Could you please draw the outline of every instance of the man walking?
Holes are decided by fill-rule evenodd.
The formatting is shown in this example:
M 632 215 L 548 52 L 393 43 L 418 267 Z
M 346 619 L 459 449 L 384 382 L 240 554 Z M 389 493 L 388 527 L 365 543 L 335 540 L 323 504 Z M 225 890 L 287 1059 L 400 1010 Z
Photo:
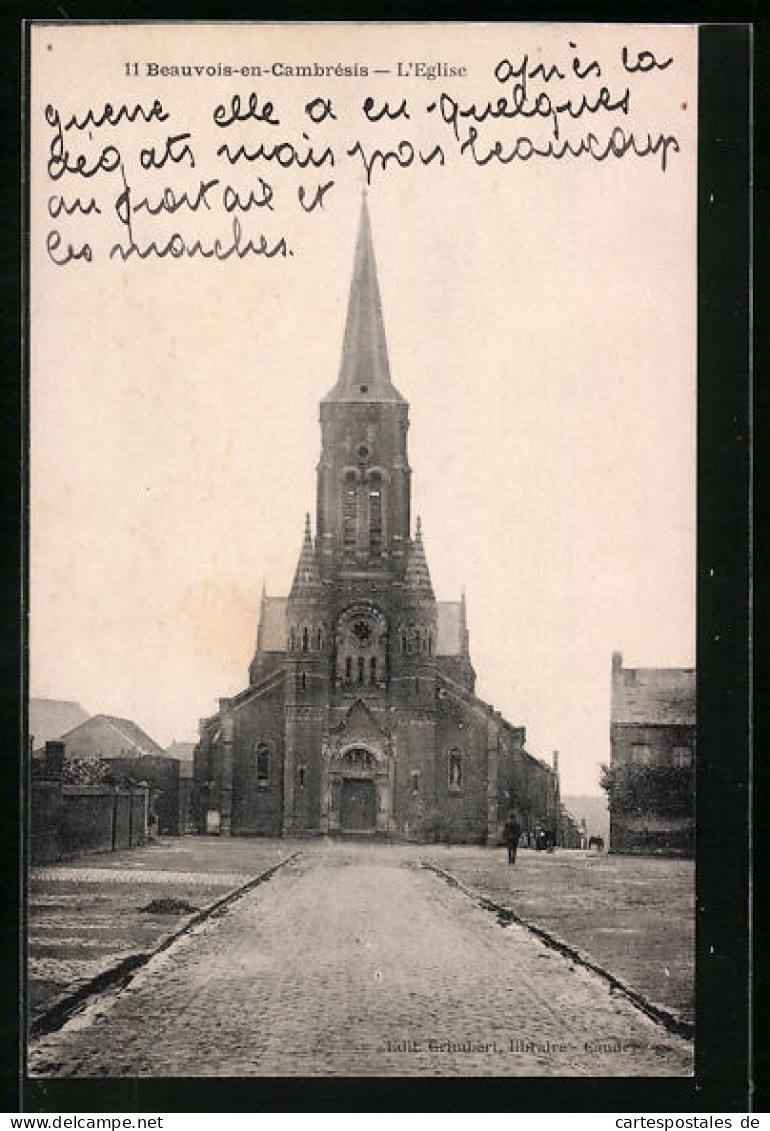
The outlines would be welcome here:
M 513 813 L 510 813 L 503 829 L 503 840 L 507 847 L 508 855 L 508 864 L 515 865 L 517 849 L 521 833 L 521 827 Z

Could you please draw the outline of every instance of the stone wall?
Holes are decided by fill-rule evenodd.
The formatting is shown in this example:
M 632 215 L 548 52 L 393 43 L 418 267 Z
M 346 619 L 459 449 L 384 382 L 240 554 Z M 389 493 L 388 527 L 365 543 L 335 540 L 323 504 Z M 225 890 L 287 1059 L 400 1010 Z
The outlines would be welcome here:
M 29 802 L 29 848 L 30 862 L 35 865 L 66 859 L 87 852 L 108 852 L 134 847 L 146 840 L 146 813 L 148 792 L 146 788 L 124 789 L 109 786 L 63 785 L 60 777 L 33 777 L 30 783 Z

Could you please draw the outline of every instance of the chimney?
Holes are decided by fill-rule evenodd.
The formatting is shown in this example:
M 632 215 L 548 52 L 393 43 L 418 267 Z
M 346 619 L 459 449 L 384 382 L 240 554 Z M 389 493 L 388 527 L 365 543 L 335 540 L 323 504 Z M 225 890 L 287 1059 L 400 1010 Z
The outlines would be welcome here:
M 613 650 L 612 657 L 612 671 L 613 675 L 619 675 L 622 669 L 622 653 Z
M 51 779 L 61 779 L 65 757 L 65 746 L 63 742 L 59 741 L 47 741 L 45 745 L 45 760 L 44 764 L 45 768 L 45 777 Z
M 553 770 L 555 774 L 559 774 L 559 754 L 558 750 L 554 750 L 552 756 L 552 760 Z

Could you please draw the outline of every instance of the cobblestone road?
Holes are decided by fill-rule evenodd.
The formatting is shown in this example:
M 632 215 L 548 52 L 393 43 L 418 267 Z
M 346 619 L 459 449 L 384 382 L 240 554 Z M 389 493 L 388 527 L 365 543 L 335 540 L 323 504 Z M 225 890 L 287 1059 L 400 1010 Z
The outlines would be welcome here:
M 510 1075 L 688 1075 L 691 1071 L 691 1047 L 653 1023 L 599 980 L 545 947 L 521 927 L 503 927 L 474 901 L 397 850 L 375 845 L 313 847 L 263 885 L 192 931 L 149 963 L 121 993 L 98 1000 L 64 1029 L 34 1044 L 29 1053 L 31 1075 L 115 1076 Z

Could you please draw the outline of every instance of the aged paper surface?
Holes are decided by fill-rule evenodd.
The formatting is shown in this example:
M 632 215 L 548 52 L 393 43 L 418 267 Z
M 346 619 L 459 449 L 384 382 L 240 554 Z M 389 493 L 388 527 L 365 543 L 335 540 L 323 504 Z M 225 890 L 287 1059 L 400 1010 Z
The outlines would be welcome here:
M 246 686 L 263 592 L 287 594 L 301 547 L 305 512 L 314 512 L 319 402 L 337 380 L 362 196 L 366 195 L 393 383 L 409 402 L 413 519 L 419 514 L 435 594 L 456 600 L 464 587 L 479 694 L 527 733 L 527 748 L 538 757 L 561 751 L 561 795 L 599 795 L 598 766 L 608 760 L 610 655 L 616 649 L 639 667 L 693 667 L 695 626 L 695 505 L 697 33 L 693 27 L 557 25 L 105 25 L 34 26 L 31 49 L 31 398 L 30 694 L 81 703 L 87 711 L 135 720 L 164 748 L 176 740 L 196 741 L 198 720 Z

